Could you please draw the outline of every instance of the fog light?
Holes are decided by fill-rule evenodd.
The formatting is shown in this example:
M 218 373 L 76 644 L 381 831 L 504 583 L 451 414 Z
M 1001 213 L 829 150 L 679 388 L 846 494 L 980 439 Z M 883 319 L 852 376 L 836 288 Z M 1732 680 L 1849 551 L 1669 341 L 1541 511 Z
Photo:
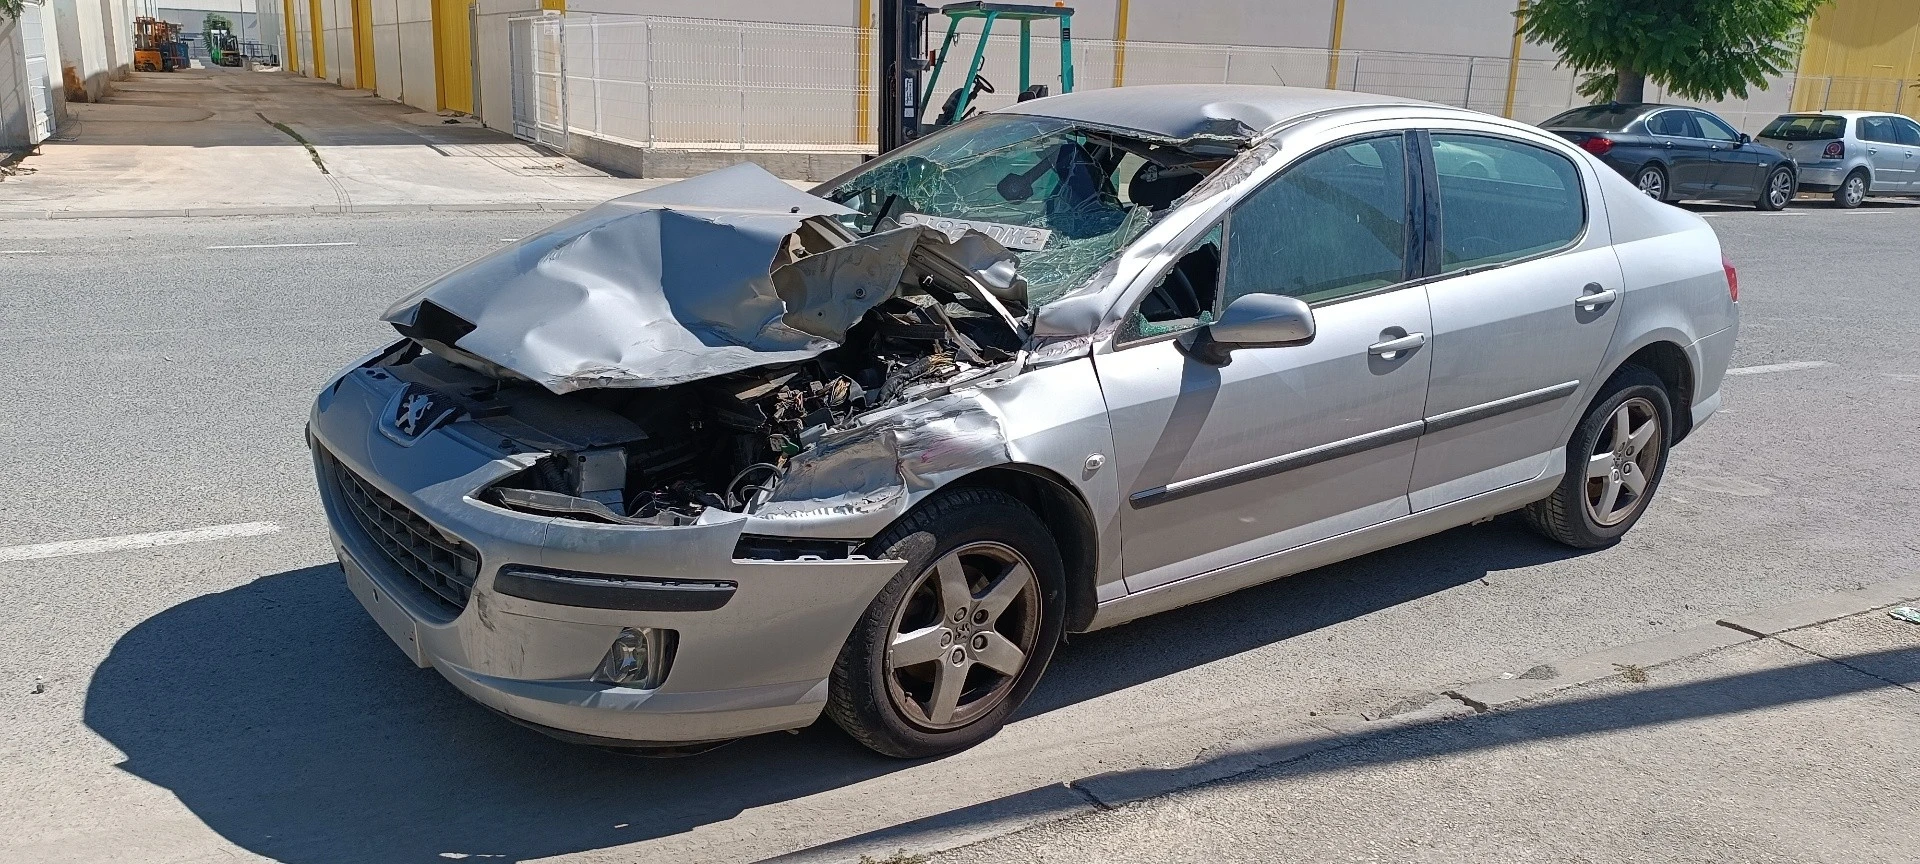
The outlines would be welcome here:
M 671 663 L 677 639 L 677 631 L 655 628 L 622 628 L 620 634 L 613 642 L 592 677 L 594 681 L 617 686 L 644 689 L 656 689 L 663 682 Z

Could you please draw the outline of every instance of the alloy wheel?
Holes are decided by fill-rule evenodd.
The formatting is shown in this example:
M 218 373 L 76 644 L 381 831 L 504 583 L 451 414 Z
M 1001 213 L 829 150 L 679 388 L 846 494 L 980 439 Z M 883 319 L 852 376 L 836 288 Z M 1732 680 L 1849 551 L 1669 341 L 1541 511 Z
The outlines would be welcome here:
M 1625 521 L 1644 505 L 1653 473 L 1658 466 L 1663 444 L 1659 415 L 1652 402 L 1645 398 L 1628 399 L 1613 411 L 1587 463 L 1585 501 L 1589 517 L 1600 526 L 1613 526 Z
M 1863 178 L 1856 174 L 1847 178 L 1843 187 L 1843 194 L 1849 207 L 1856 206 L 1864 200 L 1865 194 L 1865 184 Z
M 1784 208 L 1792 197 L 1792 178 L 1790 174 L 1784 171 L 1778 171 L 1769 180 L 1768 196 L 1770 205 L 1776 209 Z
M 1652 169 L 1647 169 L 1640 174 L 1637 183 L 1638 187 L 1643 193 L 1656 200 L 1662 200 L 1664 191 L 1664 178 L 1659 171 Z
M 984 541 L 964 545 L 935 561 L 916 581 L 893 618 L 885 664 L 888 693 L 895 708 L 911 723 L 934 731 L 962 727 L 987 714 L 1006 699 L 1037 645 L 1042 623 L 1041 587 L 1028 561 L 1016 550 L 998 542 Z

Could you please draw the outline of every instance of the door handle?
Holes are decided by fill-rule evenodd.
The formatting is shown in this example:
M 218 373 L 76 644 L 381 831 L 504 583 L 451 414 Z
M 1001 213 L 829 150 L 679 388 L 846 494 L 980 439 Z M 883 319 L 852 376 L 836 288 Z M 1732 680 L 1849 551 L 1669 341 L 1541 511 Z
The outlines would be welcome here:
M 1389 359 L 1402 352 L 1413 350 L 1424 345 L 1428 339 L 1425 333 L 1416 332 L 1403 337 L 1387 340 L 1370 345 L 1368 349 L 1369 354 Z
M 1617 292 L 1613 289 L 1604 289 L 1597 283 L 1590 283 L 1583 288 L 1584 293 L 1575 301 L 1576 307 L 1590 311 L 1601 305 L 1614 302 L 1617 298 Z

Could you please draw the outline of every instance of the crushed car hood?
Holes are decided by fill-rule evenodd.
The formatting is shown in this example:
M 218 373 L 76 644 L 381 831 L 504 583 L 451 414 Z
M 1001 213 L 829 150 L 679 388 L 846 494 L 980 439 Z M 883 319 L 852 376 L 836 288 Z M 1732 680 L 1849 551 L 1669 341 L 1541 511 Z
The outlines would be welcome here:
M 928 228 L 912 225 L 859 238 L 832 218 L 857 212 L 794 188 L 753 164 L 745 163 L 655 189 L 617 198 L 437 278 L 396 303 L 382 316 L 404 334 L 452 360 L 535 381 L 556 394 L 598 387 L 661 387 L 761 366 L 804 360 L 836 346 L 859 317 L 894 294 L 910 260 L 924 253 L 973 273 L 982 291 L 1008 292 L 1013 255 L 982 234 L 953 238 Z M 813 249 L 802 248 L 801 234 L 813 238 Z

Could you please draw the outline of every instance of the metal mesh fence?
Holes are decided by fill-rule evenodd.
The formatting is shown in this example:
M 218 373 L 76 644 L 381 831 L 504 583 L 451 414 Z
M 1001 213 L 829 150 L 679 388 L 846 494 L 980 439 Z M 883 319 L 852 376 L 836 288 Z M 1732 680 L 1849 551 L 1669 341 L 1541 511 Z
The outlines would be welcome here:
M 564 84 L 541 89 L 541 111 L 560 105 L 564 129 L 646 147 L 697 149 L 863 151 L 873 147 L 872 99 L 874 30 L 860 28 L 569 12 L 554 25 Z M 1076 89 L 1164 83 L 1237 83 L 1327 87 L 1422 99 L 1535 122 L 1587 101 L 1576 93 L 1577 74 L 1550 61 L 1445 55 L 1293 48 L 1075 39 L 1072 44 Z M 1784 79 L 1748 98 L 1704 105 L 1744 130 L 1756 131 L 1775 115 L 1790 110 L 1860 107 L 1915 111 L 1920 105 L 1920 83 L 1885 79 Z M 982 111 L 1013 103 L 1019 90 L 1019 37 L 1009 34 L 990 37 L 981 72 L 998 90 L 975 101 Z M 1036 33 L 1032 43 L 1032 81 L 1061 93 L 1059 41 Z M 963 78 L 977 39 L 961 36 L 929 106 L 934 111 Z M 514 40 L 515 67 L 540 65 L 521 53 L 546 46 L 536 40 Z M 522 87 L 515 73 L 516 129 L 520 126 Z M 1667 98 L 1653 87 L 1649 99 Z

